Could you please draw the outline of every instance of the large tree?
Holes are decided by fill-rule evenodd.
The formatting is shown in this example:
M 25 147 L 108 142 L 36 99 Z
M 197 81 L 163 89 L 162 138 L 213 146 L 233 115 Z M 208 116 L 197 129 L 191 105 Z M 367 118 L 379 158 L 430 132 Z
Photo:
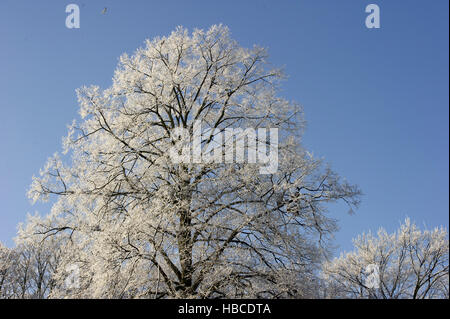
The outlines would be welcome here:
M 205 31 L 196 29 L 191 35 L 183 28 L 178 28 L 167 37 L 150 40 L 132 56 L 122 55 L 110 88 L 103 90 L 94 85 L 77 90 L 82 120 L 71 125 L 64 144 L 65 157 L 53 156 L 32 184 L 28 195 L 34 200 L 55 200 L 51 211 L 45 218 L 35 219 L 28 229 L 41 240 L 55 235 L 68 243 L 54 280 L 59 283 L 50 296 L 125 298 L 197 297 L 202 298 L 227 297 L 302 297 L 311 296 L 314 275 L 323 255 L 327 253 L 327 239 L 337 228 L 335 219 L 329 216 L 326 208 L 329 203 L 343 199 L 351 208 L 358 204 L 359 189 L 342 180 L 300 145 L 303 120 L 300 106 L 281 97 L 277 94 L 282 74 L 280 70 L 268 68 L 265 49 L 257 47 L 250 49 L 243 48 L 230 38 L 228 29 L 220 24 Z M 262 174 L 257 163 L 246 163 L 236 158 L 226 160 L 174 161 L 169 152 L 179 142 L 173 131 L 181 127 L 192 136 L 199 121 L 207 128 L 200 144 L 202 151 L 229 145 L 217 137 L 228 128 L 277 128 L 279 132 L 277 144 L 271 140 L 263 144 L 279 152 L 275 171 Z M 63 285 L 71 264 L 80 268 L 80 289 Z
M 355 250 L 344 254 L 324 265 L 324 273 L 329 291 L 328 297 L 360 298 L 395 299 L 403 298 L 412 299 L 441 298 L 449 298 L 449 244 L 447 232 L 443 227 L 422 231 L 407 218 L 398 231 L 389 235 L 384 229 L 380 229 L 376 235 L 370 233 L 359 236 L 354 242 Z

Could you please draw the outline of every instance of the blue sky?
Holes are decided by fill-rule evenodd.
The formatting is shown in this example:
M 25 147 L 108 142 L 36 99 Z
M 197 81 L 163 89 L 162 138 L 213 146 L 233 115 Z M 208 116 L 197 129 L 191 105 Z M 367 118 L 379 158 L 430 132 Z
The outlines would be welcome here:
M 308 124 L 303 143 L 317 156 L 323 157 L 337 172 L 362 188 L 364 195 L 362 205 L 355 215 L 348 216 L 344 205 L 331 206 L 331 215 L 340 220 L 341 229 L 336 235 L 336 242 L 343 251 L 351 248 L 351 239 L 363 231 L 376 230 L 381 226 L 393 231 L 405 217 L 409 216 L 419 224 L 431 227 L 449 224 L 449 84 L 448 1 L 315 0 L 295 1 L 108 1 L 104 0 L 60 1 L 37 1 L 1 0 L 0 5 L 0 106 L 1 116 L 0 135 L 0 240 L 10 246 L 18 223 L 25 220 L 27 212 L 46 213 L 44 206 L 32 206 L 25 195 L 33 174 L 37 174 L 49 155 L 61 150 L 61 137 L 66 134 L 66 125 L 79 116 L 75 89 L 83 85 L 97 84 L 103 87 L 109 86 L 119 56 L 124 52 L 132 53 L 147 38 L 168 34 L 177 26 L 207 28 L 213 24 L 222 23 L 229 26 L 233 37 L 243 46 L 261 45 L 268 48 L 272 63 L 284 67 L 289 79 L 284 84 L 282 95 L 303 105 Z M 377 3 L 381 10 L 381 29 L 365 28 L 365 7 L 370 3 Z M 78 4 L 81 12 L 81 29 L 66 29 L 65 6 L 70 3 Z M 107 14 L 101 15 L 103 7 L 108 7 Z

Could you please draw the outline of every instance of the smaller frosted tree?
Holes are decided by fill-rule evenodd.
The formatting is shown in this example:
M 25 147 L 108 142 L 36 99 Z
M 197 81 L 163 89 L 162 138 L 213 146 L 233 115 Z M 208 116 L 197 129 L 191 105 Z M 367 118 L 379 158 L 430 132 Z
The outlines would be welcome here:
M 439 298 L 449 298 L 449 274 L 449 244 L 447 231 L 443 227 L 422 231 L 407 218 L 396 233 L 389 234 L 383 229 L 378 230 L 377 237 L 371 233 L 360 235 L 354 242 L 355 250 L 345 254 L 324 265 L 324 276 L 328 286 L 335 294 L 330 297 L 391 299 L 403 298 L 416 299 Z
M 14 275 L 14 269 L 13 269 L 15 253 L 12 249 L 10 249 L 5 246 L 0 242 L 0 299 L 10 298 L 14 295 L 14 291 L 12 283 Z
M 13 298 L 28 299 L 40 299 L 47 298 L 55 286 L 54 274 L 58 266 L 61 255 L 61 251 L 60 247 L 63 243 L 59 238 L 42 235 L 28 235 L 33 232 L 29 227 L 37 217 L 30 216 L 26 226 L 20 225 L 18 235 L 15 239 L 16 245 L 14 248 L 9 248 L 0 243 L 0 299 L 9 299 Z

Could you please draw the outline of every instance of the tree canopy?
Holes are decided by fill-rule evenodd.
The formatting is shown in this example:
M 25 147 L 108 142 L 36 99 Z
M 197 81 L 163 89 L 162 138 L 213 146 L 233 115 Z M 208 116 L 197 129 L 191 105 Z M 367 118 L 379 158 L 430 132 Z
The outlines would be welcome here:
M 265 49 L 256 46 L 250 49 L 241 47 L 230 36 L 228 27 L 216 25 L 207 30 L 194 30 L 191 34 L 181 26 L 166 37 L 149 40 L 131 56 L 122 55 L 110 88 L 102 89 L 97 86 L 83 87 L 77 90 L 81 119 L 73 122 L 63 143 L 63 155 L 55 154 L 32 182 L 28 195 L 33 200 L 53 201 L 52 210 L 44 217 L 32 217 L 19 238 L 34 238 L 38 243 L 57 239 L 60 255 L 49 297 L 152 298 L 191 297 L 195 298 L 306 297 L 314 295 L 319 265 L 328 253 L 328 239 L 337 228 L 336 220 L 327 212 L 328 204 L 342 200 L 352 209 L 359 204 L 360 189 L 342 179 L 320 160 L 313 157 L 300 143 L 304 122 L 301 106 L 278 95 L 283 79 L 281 70 L 270 67 Z M 172 132 L 181 127 L 192 136 L 198 120 L 207 128 L 201 138 L 200 146 L 202 150 L 225 149 L 226 141 L 216 138 L 228 128 L 253 129 L 276 128 L 279 132 L 277 142 L 277 171 L 262 175 L 256 163 L 246 163 L 233 158 L 220 161 L 174 162 L 169 151 L 179 142 Z M 75 265 L 79 271 L 79 289 L 67 285 L 68 270 Z M 272 141 L 258 141 L 258 149 L 262 144 L 270 148 Z

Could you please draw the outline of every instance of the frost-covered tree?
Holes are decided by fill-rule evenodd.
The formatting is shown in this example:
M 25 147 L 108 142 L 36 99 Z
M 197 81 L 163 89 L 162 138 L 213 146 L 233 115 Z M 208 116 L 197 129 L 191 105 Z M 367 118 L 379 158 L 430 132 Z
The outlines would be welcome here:
M 344 254 L 330 262 L 325 264 L 324 269 L 325 278 L 329 287 L 331 297 L 352 298 L 368 298 L 391 299 L 407 298 L 412 299 L 439 298 L 449 298 L 449 244 L 447 231 L 443 227 L 422 231 L 407 218 L 396 233 L 389 234 L 383 229 L 379 230 L 377 236 L 370 233 L 359 236 L 354 242 L 355 250 Z
M 55 200 L 51 211 L 45 218 L 35 219 L 27 229 L 30 238 L 37 233 L 42 238 L 56 237 L 67 244 L 55 277 L 57 287 L 52 292 L 51 297 L 152 298 L 179 297 L 207 298 L 224 297 L 305 297 L 312 291 L 311 284 L 322 257 L 327 251 L 327 239 L 337 226 L 326 210 L 328 203 L 344 200 L 351 208 L 358 204 L 359 189 L 343 181 L 300 145 L 303 120 L 300 106 L 281 97 L 277 94 L 282 76 L 281 70 L 269 68 L 264 49 L 257 47 L 250 49 L 243 48 L 230 38 L 228 28 L 218 25 L 206 31 L 196 30 L 191 34 L 179 27 L 167 37 L 150 40 L 132 56 L 124 54 L 121 58 L 110 88 L 103 90 L 94 85 L 77 90 L 82 120 L 72 124 L 64 141 L 64 157 L 54 155 L 30 186 L 29 195 L 33 200 Z M 228 128 L 277 128 L 279 132 L 277 172 L 262 175 L 256 163 L 246 163 L 236 160 L 175 162 L 168 152 L 179 142 L 173 131 L 182 128 L 194 135 L 194 124 L 199 121 L 208 129 L 201 138 L 201 150 L 216 149 L 226 142 L 216 138 Z M 78 267 L 80 289 L 64 286 L 68 267 Z M 276 146 L 271 141 L 263 144 L 270 148 Z
M 36 234 L 29 236 L 33 232 L 34 222 L 38 217 L 33 216 L 29 216 L 27 225 L 19 225 L 18 236 L 15 238 L 16 244 L 14 251 L 16 257 L 14 267 L 15 291 L 15 298 L 24 298 L 43 299 L 48 297 L 51 293 L 56 283 L 54 276 L 60 261 L 64 240 L 57 237 L 47 237 L 43 235 Z
M 24 238 L 19 237 L 23 234 L 23 229 L 19 229 L 19 235 L 16 239 L 17 245 L 13 248 L 8 248 L 0 244 L 0 299 L 20 298 L 21 299 L 40 299 L 47 298 L 50 294 L 56 282 L 53 278 L 59 261 L 61 250 L 59 248 L 61 245 L 56 237 L 46 240 L 42 240 L 42 236 L 36 235 L 31 237 L 28 235 Z M 30 227 L 34 223 L 29 223 Z
M 13 250 L 8 248 L 1 243 L 0 244 L 0 299 L 12 298 L 14 294 L 14 290 L 13 283 L 15 279 L 13 265 L 14 267 L 15 253 Z

